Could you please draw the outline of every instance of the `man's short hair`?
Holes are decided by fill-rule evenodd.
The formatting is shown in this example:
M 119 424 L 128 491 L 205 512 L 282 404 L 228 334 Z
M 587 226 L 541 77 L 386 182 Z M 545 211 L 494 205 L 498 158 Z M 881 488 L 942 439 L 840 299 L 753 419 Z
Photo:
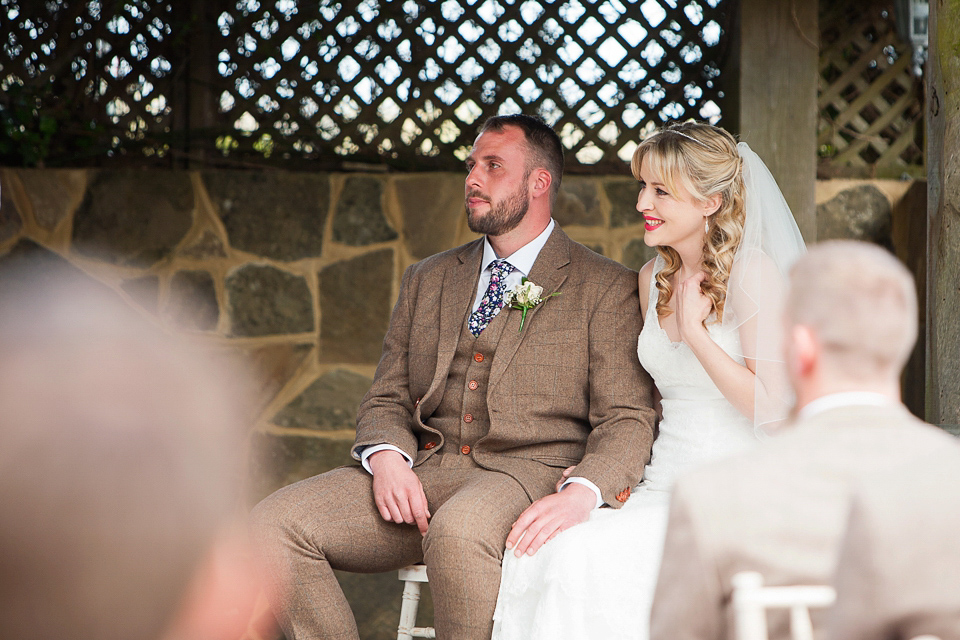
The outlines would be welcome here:
M 551 192 L 551 204 L 556 200 L 561 184 L 564 162 L 564 156 L 562 144 L 556 132 L 539 117 L 521 114 L 493 116 L 485 121 L 480 130 L 481 134 L 487 131 L 502 132 L 505 127 L 513 126 L 522 130 L 528 145 L 529 157 L 527 171 L 531 171 L 536 168 L 544 168 L 552 175 Z
M 795 263 L 790 273 L 790 293 L 785 307 L 788 323 L 808 326 L 814 331 L 824 349 L 824 360 L 845 376 L 898 375 L 909 355 L 916 340 L 918 328 L 918 307 L 914 281 L 907 269 L 889 252 L 875 245 L 854 241 L 827 241 L 814 246 Z

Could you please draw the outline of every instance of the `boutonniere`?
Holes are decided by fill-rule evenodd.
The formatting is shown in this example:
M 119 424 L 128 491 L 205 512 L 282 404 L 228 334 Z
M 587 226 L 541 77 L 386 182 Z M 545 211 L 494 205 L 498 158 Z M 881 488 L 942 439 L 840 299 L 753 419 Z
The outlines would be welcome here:
M 511 308 L 521 310 L 522 312 L 521 322 L 519 331 L 522 331 L 524 325 L 527 312 L 542 303 L 546 299 L 542 297 L 543 289 L 524 276 L 518 285 L 505 292 L 504 297 L 504 303 Z M 547 298 L 560 295 L 560 291 L 548 295 Z

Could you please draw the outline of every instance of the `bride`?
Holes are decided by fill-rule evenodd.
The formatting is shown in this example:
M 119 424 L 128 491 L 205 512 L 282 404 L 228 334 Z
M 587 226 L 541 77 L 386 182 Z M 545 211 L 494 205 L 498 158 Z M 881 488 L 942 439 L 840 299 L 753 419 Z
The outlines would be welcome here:
M 650 463 L 645 467 L 643 479 L 621 509 L 595 509 L 587 522 L 561 532 L 535 554 L 518 557 L 509 549 L 505 552 L 501 584 L 495 616 L 493 640 L 647 639 L 649 617 L 667 519 L 669 490 L 678 475 L 696 464 L 750 447 L 762 433 L 784 418 L 792 402 L 780 356 L 779 315 L 783 278 L 789 265 L 805 249 L 798 228 L 773 178 L 757 155 L 723 129 L 692 122 L 667 126 L 642 142 L 634 153 L 631 168 L 640 185 L 637 207 L 645 219 L 644 243 L 657 248 L 658 256 L 640 269 L 639 286 L 644 325 L 638 339 L 638 358 L 657 384 L 662 416 Z

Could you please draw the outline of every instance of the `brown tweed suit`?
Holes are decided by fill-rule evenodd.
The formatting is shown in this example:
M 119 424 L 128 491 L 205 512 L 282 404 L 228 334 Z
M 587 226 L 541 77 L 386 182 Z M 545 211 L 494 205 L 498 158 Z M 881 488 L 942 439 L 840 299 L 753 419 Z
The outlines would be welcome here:
M 384 522 L 374 506 L 370 475 L 358 467 L 341 468 L 287 487 L 265 500 L 254 512 L 254 531 L 279 572 L 273 603 L 288 638 L 357 638 L 355 624 L 331 568 L 362 572 L 386 571 L 423 559 L 429 570 L 438 638 L 489 639 L 505 538 L 513 522 L 530 503 L 552 491 L 563 467 L 578 465 L 574 473 L 595 483 L 610 506 L 620 507 L 616 495 L 639 481 L 652 441 L 651 381 L 637 361 L 635 343 L 641 327 L 636 274 L 574 242 L 556 227 L 528 275 L 546 293 L 561 293 L 529 312 L 521 333 L 519 311 L 504 309 L 476 341 L 464 328 L 476 291 L 483 251 L 482 239 L 427 259 L 407 269 L 372 387 L 360 407 L 354 457 L 365 446 L 389 442 L 412 457 L 433 517 L 423 539 L 415 527 Z

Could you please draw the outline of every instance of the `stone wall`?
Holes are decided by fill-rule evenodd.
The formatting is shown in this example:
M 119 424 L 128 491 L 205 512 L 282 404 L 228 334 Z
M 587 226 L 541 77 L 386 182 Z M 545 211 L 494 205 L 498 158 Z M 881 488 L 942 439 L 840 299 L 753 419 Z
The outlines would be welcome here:
M 344 174 L 264 172 L 189 172 L 2 169 L 0 173 L 0 269 L 29 255 L 72 266 L 103 282 L 162 326 L 199 335 L 214 349 L 238 356 L 258 374 L 252 438 L 251 502 L 291 482 L 349 462 L 356 408 L 371 382 L 402 273 L 413 262 L 473 239 L 463 216 L 463 176 L 458 174 Z M 926 193 L 922 183 L 833 181 L 818 184 L 818 226 L 821 237 L 858 237 L 896 248 L 905 261 L 916 258 L 911 234 L 923 219 L 925 203 L 917 203 L 917 193 Z M 636 209 L 637 183 L 628 177 L 569 177 L 564 182 L 555 217 L 572 238 L 636 270 L 653 254 L 642 242 L 642 220 Z M 401 587 L 394 575 L 344 577 L 365 640 L 395 637 Z

